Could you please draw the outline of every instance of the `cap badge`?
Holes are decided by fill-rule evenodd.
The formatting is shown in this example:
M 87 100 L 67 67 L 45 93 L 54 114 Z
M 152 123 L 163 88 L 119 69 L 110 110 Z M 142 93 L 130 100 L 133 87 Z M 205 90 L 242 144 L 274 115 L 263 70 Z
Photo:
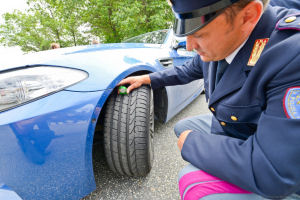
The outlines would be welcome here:
M 255 66 L 255 65 L 259 59 L 265 47 L 269 40 L 269 38 L 264 38 L 266 39 L 260 39 L 256 40 L 250 57 L 247 65 L 250 66 Z

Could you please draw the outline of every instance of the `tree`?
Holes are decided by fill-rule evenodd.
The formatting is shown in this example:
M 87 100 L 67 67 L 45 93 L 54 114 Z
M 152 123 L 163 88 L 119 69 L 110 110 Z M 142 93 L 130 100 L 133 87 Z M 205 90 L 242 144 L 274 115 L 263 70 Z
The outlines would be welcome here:
M 90 43 L 82 27 L 84 23 L 81 17 L 82 13 L 81 8 L 84 1 L 80 0 L 28 0 L 27 2 L 30 8 L 25 14 L 19 11 L 15 11 L 12 13 L 8 13 L 4 14 L 5 24 L 0 25 L 0 41 L 3 45 L 10 46 L 20 46 L 22 50 L 26 52 L 31 51 L 37 51 L 49 49 L 51 43 L 55 42 L 59 43 L 61 47 L 74 46 Z
M 58 42 L 61 47 L 75 46 L 89 44 L 92 39 L 96 37 L 100 39 L 102 43 L 113 42 L 119 42 L 125 39 L 136 35 L 155 30 L 169 28 L 171 24 L 172 18 L 171 8 L 167 4 L 166 0 L 68 0 L 26 0 L 29 8 L 26 12 L 15 11 L 11 13 L 4 14 L 5 23 L 0 25 L 0 44 L 8 46 L 20 46 L 22 50 L 26 52 L 33 51 L 47 50 L 52 42 Z
M 170 28 L 173 17 L 171 9 L 165 0 L 124 0 L 120 1 L 110 0 L 89 0 L 90 4 L 86 13 L 85 20 L 90 24 L 91 28 L 90 32 L 94 35 L 98 35 L 105 42 L 119 42 L 124 39 L 132 37 L 147 32 L 156 30 Z

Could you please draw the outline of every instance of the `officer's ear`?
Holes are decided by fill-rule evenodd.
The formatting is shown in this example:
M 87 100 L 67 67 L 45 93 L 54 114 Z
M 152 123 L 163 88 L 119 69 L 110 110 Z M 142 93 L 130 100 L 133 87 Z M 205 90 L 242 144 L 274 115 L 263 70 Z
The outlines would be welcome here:
M 239 13 L 238 16 L 240 20 L 241 25 L 243 26 L 244 31 L 251 30 L 255 27 L 259 20 L 263 12 L 263 4 L 259 1 L 252 1 L 246 5 Z

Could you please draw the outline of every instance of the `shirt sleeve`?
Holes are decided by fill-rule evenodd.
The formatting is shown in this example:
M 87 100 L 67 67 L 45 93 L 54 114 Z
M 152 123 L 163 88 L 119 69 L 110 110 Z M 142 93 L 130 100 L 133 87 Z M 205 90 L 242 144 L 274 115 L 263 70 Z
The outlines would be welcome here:
M 190 61 L 184 64 L 185 65 L 171 67 L 161 71 L 155 72 L 150 74 L 151 84 L 151 88 L 155 89 L 166 86 L 186 84 L 194 80 L 198 79 L 203 78 L 203 74 L 202 67 L 203 63 L 201 60 L 199 55 L 197 55 Z

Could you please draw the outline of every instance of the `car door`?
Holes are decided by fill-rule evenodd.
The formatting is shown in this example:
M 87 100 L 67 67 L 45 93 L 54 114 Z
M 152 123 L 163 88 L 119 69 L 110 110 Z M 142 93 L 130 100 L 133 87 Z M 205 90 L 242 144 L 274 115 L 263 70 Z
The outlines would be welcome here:
M 168 95 L 168 110 L 166 122 L 170 119 L 186 106 L 200 94 L 203 90 L 203 80 L 196 80 L 192 82 L 184 85 L 170 86 L 166 87 Z M 160 63 L 166 68 L 181 65 L 191 60 L 196 54 L 195 52 L 186 50 L 186 45 L 185 38 L 180 38 L 174 37 L 171 46 L 170 50 L 169 57 L 165 57 L 160 59 Z

